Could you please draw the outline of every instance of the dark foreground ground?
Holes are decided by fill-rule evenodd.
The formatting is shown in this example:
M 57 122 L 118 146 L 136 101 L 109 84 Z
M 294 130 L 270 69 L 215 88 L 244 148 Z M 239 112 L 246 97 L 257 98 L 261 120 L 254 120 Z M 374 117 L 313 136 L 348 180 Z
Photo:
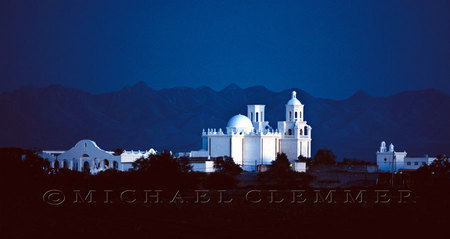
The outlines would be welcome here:
M 1 174 L 0 182 L 2 186 L 0 217 L 0 238 L 130 238 L 140 236 L 147 238 L 334 238 L 351 237 L 364 238 L 368 237 L 387 238 L 449 238 L 450 218 L 450 185 L 448 177 L 434 178 L 429 176 L 412 180 L 408 178 L 398 178 L 395 182 L 403 182 L 399 185 L 389 185 L 389 176 L 365 187 L 340 187 L 319 189 L 305 183 L 308 175 L 284 184 L 274 184 L 272 180 L 266 179 L 266 183 L 236 184 L 223 185 L 223 181 L 231 178 L 222 176 L 213 178 L 203 175 L 173 175 L 161 174 L 156 177 L 145 175 L 116 172 L 111 171 L 104 174 L 94 176 L 68 171 L 49 174 L 41 170 L 42 166 L 32 161 L 24 162 L 20 159 L 21 151 L 3 151 L 2 162 L 9 163 Z M 164 189 L 160 196 L 160 203 L 145 203 L 145 190 Z M 361 188 L 366 191 L 363 202 L 345 203 L 346 197 L 344 190 L 351 190 L 354 199 Z M 296 199 L 300 201 L 306 197 L 306 203 L 291 203 L 293 195 L 292 190 L 305 190 L 304 197 Z M 214 190 L 214 185 L 222 185 L 225 189 L 223 201 L 233 198 L 232 203 L 220 203 L 218 191 Z M 205 198 L 199 198 L 203 202 L 209 197 L 210 201 L 205 203 L 195 203 L 197 189 L 208 190 Z M 404 203 L 400 203 L 399 189 L 411 191 L 411 198 L 404 198 Z M 375 190 L 388 190 L 385 197 L 377 198 Z M 329 190 L 336 190 L 331 204 L 326 197 Z M 316 195 L 314 190 L 319 190 L 324 199 L 315 204 Z M 270 202 L 271 189 L 278 189 L 274 194 L 274 201 L 285 200 L 280 203 Z M 342 172 L 337 172 L 334 181 L 349 178 L 341 176 Z M 63 194 L 45 194 L 50 190 L 59 189 Z M 96 190 L 92 195 L 92 201 L 87 197 L 89 190 Z M 77 197 L 73 190 L 80 190 L 81 197 Z M 106 200 L 105 190 L 111 190 Z M 15 158 L 16 160 L 7 161 L 3 159 Z M 154 202 L 154 197 L 148 200 Z
M 217 195 L 213 193 L 210 203 L 198 204 L 194 203 L 195 197 L 193 192 L 183 192 L 184 203 L 179 200 L 173 203 L 168 203 L 172 199 L 173 191 L 164 196 L 161 204 L 144 204 L 143 199 L 138 197 L 135 203 L 120 202 L 119 192 L 110 198 L 114 202 L 110 204 L 102 203 L 105 199 L 103 194 L 94 194 L 94 203 L 73 203 L 75 197 L 70 192 L 66 192 L 66 201 L 60 205 L 50 205 L 43 200 L 39 189 L 33 192 L 23 192 L 2 203 L 2 238 L 46 238 L 75 236 L 81 238 L 111 238 L 135 236 L 141 235 L 156 238 L 227 238 L 234 237 L 241 238 L 245 236 L 267 238 L 307 238 L 344 235 L 355 237 L 375 236 L 383 238 L 387 235 L 394 236 L 416 236 L 420 234 L 448 233 L 449 221 L 449 191 L 436 188 L 429 188 L 419 192 L 414 192 L 413 202 L 409 200 L 402 204 L 398 204 L 398 196 L 396 190 L 390 190 L 390 203 L 376 203 L 375 193 L 369 189 L 366 203 L 345 204 L 344 194 L 337 194 L 335 203 L 320 202 L 315 204 L 312 189 L 305 192 L 311 196 L 306 203 L 291 203 L 292 198 L 289 192 L 277 194 L 275 199 L 286 198 L 282 204 L 269 203 L 270 199 L 268 191 L 262 191 L 262 203 L 252 203 L 259 198 L 257 193 L 252 194 L 251 201 L 245 200 L 246 190 L 227 191 L 227 197 L 233 197 L 233 202 L 219 205 Z M 328 191 L 322 190 L 324 197 Z M 133 196 L 125 199 L 132 200 Z M 88 192 L 82 190 L 84 195 Z

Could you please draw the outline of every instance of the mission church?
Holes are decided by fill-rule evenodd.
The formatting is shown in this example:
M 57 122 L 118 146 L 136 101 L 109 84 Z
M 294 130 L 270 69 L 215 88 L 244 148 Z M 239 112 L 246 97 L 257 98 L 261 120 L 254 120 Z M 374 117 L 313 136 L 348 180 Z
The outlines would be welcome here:
M 270 164 L 275 160 L 278 153 L 285 153 L 295 171 L 306 172 L 306 163 L 296 161 L 299 156 L 311 158 L 311 128 L 304 119 L 304 106 L 297 98 L 294 90 L 291 97 L 285 106 L 286 112 L 284 121 L 279 121 L 277 129 L 273 129 L 265 119 L 265 105 L 247 105 L 247 116 L 239 114 L 234 116 L 229 120 L 225 131 L 214 129 L 202 130 L 202 150 L 180 153 L 176 156 L 189 156 L 194 171 L 213 172 L 214 168 L 213 158 L 227 156 L 231 158 L 246 171 L 255 171 Z M 132 163 L 142 157 L 147 157 L 151 154 L 158 153 L 153 149 L 142 151 L 124 151 L 120 154 L 103 150 L 92 140 L 85 139 L 80 141 L 73 147 L 66 151 L 55 151 L 47 150 L 42 152 L 41 156 L 50 161 L 52 168 L 66 168 L 78 171 L 86 171 L 94 174 L 112 168 L 122 171 L 126 171 L 132 168 Z
M 265 119 L 265 105 L 247 105 L 247 116 L 240 114 L 231 117 L 226 126 L 226 131 L 219 129 L 211 129 L 203 130 L 202 135 L 202 149 L 198 151 L 193 151 L 180 155 L 198 159 L 205 158 L 209 159 L 217 157 L 226 156 L 233 158 L 236 164 L 240 165 L 244 170 L 253 171 L 257 170 L 258 166 L 270 165 L 275 159 L 278 153 L 285 153 L 296 171 L 306 171 L 306 163 L 295 162 L 299 156 L 311 158 L 311 128 L 304 119 L 304 106 L 298 99 L 294 90 L 286 106 L 285 121 L 278 121 L 278 129 L 273 129 Z

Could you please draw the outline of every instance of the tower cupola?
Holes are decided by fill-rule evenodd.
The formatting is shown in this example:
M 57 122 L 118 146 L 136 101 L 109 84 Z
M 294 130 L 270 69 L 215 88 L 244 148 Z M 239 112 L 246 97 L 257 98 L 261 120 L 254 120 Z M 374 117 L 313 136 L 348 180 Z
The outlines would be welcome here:
M 304 105 L 297 99 L 297 95 L 296 91 L 292 91 L 292 95 L 290 100 L 287 102 L 286 107 L 286 121 L 291 121 L 289 122 L 298 121 L 303 121 L 303 109 Z

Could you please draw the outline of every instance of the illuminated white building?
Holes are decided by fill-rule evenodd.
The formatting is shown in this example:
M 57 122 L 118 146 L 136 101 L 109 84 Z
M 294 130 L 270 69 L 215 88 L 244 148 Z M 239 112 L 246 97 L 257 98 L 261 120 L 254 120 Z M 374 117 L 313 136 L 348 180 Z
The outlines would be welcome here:
M 202 135 L 203 146 L 201 150 L 187 153 L 181 153 L 177 156 L 187 156 L 191 158 L 191 163 L 194 171 L 214 172 L 212 158 L 224 156 L 232 157 L 236 164 L 240 165 L 244 170 L 255 171 L 259 166 L 270 165 L 278 153 L 285 153 L 292 164 L 294 170 L 302 172 L 306 171 L 306 162 L 296 162 L 299 156 L 311 158 L 311 128 L 304 119 L 304 106 L 297 98 L 294 90 L 291 97 L 285 106 L 286 110 L 284 121 L 278 121 L 278 129 L 273 129 L 265 119 L 265 105 L 247 105 L 247 116 L 239 114 L 234 116 L 229 120 L 225 132 L 220 129 L 213 129 L 203 130 Z M 132 163 L 138 159 L 157 152 L 152 149 L 145 151 L 124 151 L 121 155 L 116 155 L 111 151 L 106 151 L 98 147 L 94 141 L 85 139 L 80 141 L 72 148 L 66 151 L 43 151 L 42 157 L 49 160 L 52 168 L 66 168 L 78 171 L 86 171 L 94 174 L 112 168 L 122 171 L 126 171 L 132 168 Z
M 284 121 L 279 121 L 277 129 L 273 129 L 265 119 L 265 105 L 247 105 L 247 116 L 239 114 L 230 118 L 224 132 L 222 129 L 211 129 L 203 130 L 202 135 L 202 150 L 179 154 L 193 158 L 205 158 L 209 159 L 217 157 L 226 156 L 232 157 L 236 164 L 240 165 L 246 171 L 255 171 L 259 165 L 268 165 L 275 160 L 277 153 L 285 153 L 296 171 L 305 171 L 307 166 L 303 163 L 295 162 L 299 156 L 303 156 L 307 158 L 311 157 L 311 128 L 304 119 L 304 106 L 297 98 L 294 90 L 291 97 L 285 106 L 286 110 Z
M 112 168 L 122 171 L 126 171 L 131 168 L 134 161 L 142 157 L 147 157 L 151 154 L 156 154 L 155 150 L 151 149 L 147 151 L 123 151 L 123 153 L 119 155 L 115 155 L 113 151 L 106 151 L 98 147 L 96 143 L 91 140 L 85 139 L 80 141 L 73 147 L 66 151 L 43 151 L 40 156 L 49 161 L 52 168 L 65 168 L 78 171 L 85 171 L 94 174 Z
M 385 141 L 381 141 L 380 148 L 376 153 L 377 157 L 377 163 L 379 172 L 395 172 L 412 170 L 416 170 L 424 165 L 430 165 L 437 157 L 429 157 L 427 154 L 423 157 L 406 157 L 407 153 L 406 151 L 400 152 L 396 152 L 392 143 L 390 144 L 389 149 L 387 149 Z

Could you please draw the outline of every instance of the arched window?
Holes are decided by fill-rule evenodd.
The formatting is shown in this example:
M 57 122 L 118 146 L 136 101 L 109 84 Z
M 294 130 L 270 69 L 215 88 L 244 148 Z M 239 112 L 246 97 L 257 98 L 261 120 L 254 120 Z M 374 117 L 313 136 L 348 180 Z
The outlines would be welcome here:
M 54 167 L 55 169 L 59 169 L 59 165 L 60 167 L 59 162 L 59 161 L 56 160 L 54 163 Z
M 253 120 L 253 112 L 250 113 L 251 119 L 252 122 Z
M 83 172 L 90 172 L 90 167 L 89 162 L 85 161 L 87 162 L 84 162 L 83 167 Z
M 257 111 L 256 114 L 255 121 L 258 122 L 259 120 L 258 121 L 259 117 L 258 119 L 259 115 Z
M 292 130 L 290 128 L 288 131 L 289 136 L 290 135 L 292 135 Z
M 80 170 L 78 168 L 78 164 L 77 160 L 73 158 L 72 161 L 72 170 L 78 170 L 76 171 Z
M 298 112 L 295 112 L 295 118 L 296 120 L 298 116 Z
M 306 126 L 305 125 L 304 131 L 304 135 L 308 135 L 308 130 Z
M 303 131 L 304 130 L 300 129 L 300 135 L 303 135 Z
M 293 119 L 292 118 L 292 113 L 293 112 L 289 111 L 289 120 Z
M 83 154 L 82 157 L 89 157 L 89 155 L 87 154 Z
M 104 159 L 104 168 L 107 169 L 109 168 L 109 161 L 106 159 Z
M 118 169 L 118 164 L 115 160 L 113 163 L 113 167 L 114 169 Z

